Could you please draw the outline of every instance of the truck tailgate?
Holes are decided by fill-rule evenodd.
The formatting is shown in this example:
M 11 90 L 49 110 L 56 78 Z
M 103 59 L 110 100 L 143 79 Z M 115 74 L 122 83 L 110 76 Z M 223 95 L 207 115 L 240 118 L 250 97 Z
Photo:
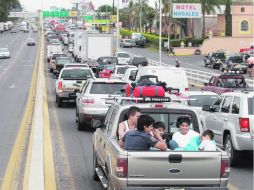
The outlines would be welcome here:
M 74 92 L 74 90 L 81 89 L 86 80 L 63 80 L 63 91 L 72 92 Z
M 221 158 L 221 152 L 218 151 L 214 152 L 185 152 L 169 151 L 165 152 L 161 151 L 150 151 L 140 152 L 128 151 L 128 185 L 167 185 L 216 185 L 220 184 Z

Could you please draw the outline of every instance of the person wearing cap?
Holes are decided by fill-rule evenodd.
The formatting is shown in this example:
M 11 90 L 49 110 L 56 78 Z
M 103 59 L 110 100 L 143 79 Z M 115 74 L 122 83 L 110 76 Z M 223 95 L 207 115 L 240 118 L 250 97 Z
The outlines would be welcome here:
M 179 131 L 174 133 L 172 137 L 172 139 L 169 143 L 170 149 L 174 150 L 177 148 L 184 148 L 193 137 L 199 136 L 199 133 L 198 133 L 191 129 L 190 128 L 191 121 L 189 117 L 187 116 L 182 116 L 177 119 L 176 126 L 177 127 L 179 128 Z
M 143 114 L 138 118 L 137 125 L 137 130 L 132 130 L 128 131 L 120 141 L 122 142 L 119 144 L 127 150 L 148 150 L 152 147 L 154 147 L 158 149 L 163 151 L 167 150 L 167 146 L 163 139 L 162 138 L 159 130 L 153 128 L 154 120 L 152 117 L 147 114 Z M 153 133 L 153 136 L 150 134 Z

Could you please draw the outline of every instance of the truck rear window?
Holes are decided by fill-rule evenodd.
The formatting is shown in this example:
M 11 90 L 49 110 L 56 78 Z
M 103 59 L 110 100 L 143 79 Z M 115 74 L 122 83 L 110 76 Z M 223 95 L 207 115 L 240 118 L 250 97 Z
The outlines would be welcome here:
M 124 74 L 125 72 L 129 67 L 121 67 L 117 68 L 117 74 Z
M 126 84 L 127 83 L 108 83 L 102 82 L 100 83 L 93 83 L 90 91 L 90 94 L 119 94 L 121 93 L 120 90 L 123 89 Z
M 254 97 L 250 98 L 248 98 L 248 109 L 249 115 L 254 115 Z
M 63 71 L 61 75 L 61 78 L 64 79 L 74 79 L 72 80 L 79 79 L 83 79 L 92 78 L 93 75 L 92 74 L 90 70 L 78 69 L 69 69 L 67 70 L 68 69 L 64 70 Z
M 245 88 L 247 87 L 244 78 L 239 78 L 233 77 L 231 78 L 220 78 L 219 81 L 220 82 L 223 84 L 223 87 L 228 88 Z

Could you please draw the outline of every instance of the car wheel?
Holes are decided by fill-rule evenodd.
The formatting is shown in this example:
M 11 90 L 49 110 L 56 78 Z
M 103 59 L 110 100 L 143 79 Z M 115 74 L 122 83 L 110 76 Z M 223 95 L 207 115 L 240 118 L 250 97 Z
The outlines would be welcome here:
M 239 155 L 238 151 L 235 150 L 233 146 L 232 140 L 231 139 L 231 135 L 227 135 L 224 142 L 224 149 L 228 154 L 230 161 L 230 165 L 235 165 L 237 163 L 238 159 L 238 153 Z
M 58 102 L 58 107 L 63 107 L 63 99 L 59 97 L 58 96 L 58 100 L 57 104 Z
M 99 164 L 98 166 L 97 158 L 94 152 L 93 157 L 93 171 L 94 169 L 93 174 L 93 180 L 98 181 L 99 179 L 98 174 L 97 176 L 96 168 L 98 168 Z

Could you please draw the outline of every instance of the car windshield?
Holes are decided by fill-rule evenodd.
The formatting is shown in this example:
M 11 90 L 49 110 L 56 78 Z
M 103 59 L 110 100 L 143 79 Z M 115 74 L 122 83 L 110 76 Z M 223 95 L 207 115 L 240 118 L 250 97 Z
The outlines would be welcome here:
M 252 98 L 248 98 L 248 109 L 249 115 L 254 115 L 254 97 L 250 97 Z
M 71 62 L 71 58 L 67 57 L 69 58 L 61 58 L 56 60 L 56 64 L 66 64 Z
M 113 57 L 112 58 L 110 57 L 106 57 L 104 58 L 100 58 L 103 60 L 101 62 L 104 64 L 109 64 L 109 63 L 113 64 L 117 64 L 118 61 L 117 58 Z
M 246 85 L 246 81 L 245 83 L 244 78 L 222 78 L 218 80 L 220 81 L 218 82 L 222 83 L 225 88 L 245 88 L 247 87 Z
M 121 94 L 120 90 L 123 89 L 126 84 L 127 83 L 121 83 L 113 82 L 109 83 L 103 82 L 95 82 L 97 83 L 93 83 L 90 91 L 90 94 Z
M 118 67 L 117 70 L 117 74 L 124 74 L 125 72 L 129 67 Z
M 213 53 L 213 57 L 216 59 L 225 59 L 225 54 L 223 53 Z
M 119 53 L 118 52 L 117 57 L 124 58 L 129 58 L 131 56 L 127 53 Z
M 242 63 L 243 62 L 243 58 L 240 56 L 233 56 L 232 58 L 231 56 L 231 61 L 234 63 Z
M 192 100 L 190 100 L 188 101 L 188 105 L 196 107 L 202 107 L 204 105 L 209 105 L 211 106 L 218 96 L 219 95 L 192 95 L 188 97 Z
M 8 49 L 6 48 L 0 48 L 0 52 L 8 52 Z
M 63 70 L 61 77 L 63 79 L 83 79 L 92 78 L 92 74 L 90 70 L 86 69 L 65 69 L 67 70 Z
M 102 68 L 104 69 L 109 70 L 114 70 L 115 67 L 110 65 L 106 65 Z

